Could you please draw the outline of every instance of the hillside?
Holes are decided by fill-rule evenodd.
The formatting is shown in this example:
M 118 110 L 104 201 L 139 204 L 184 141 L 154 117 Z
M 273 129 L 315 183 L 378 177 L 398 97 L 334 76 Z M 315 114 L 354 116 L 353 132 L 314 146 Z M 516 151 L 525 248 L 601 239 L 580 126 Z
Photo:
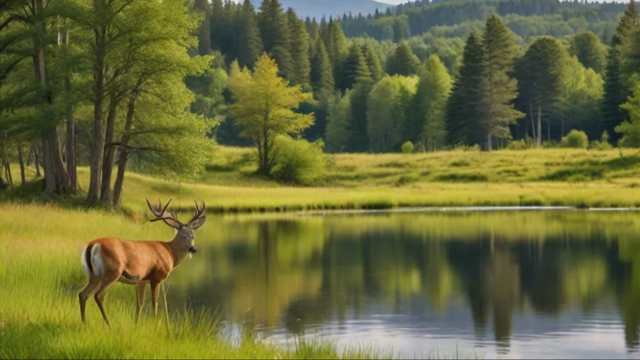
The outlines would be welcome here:
M 558 36 L 570 35 L 577 32 L 589 30 L 599 35 L 604 39 L 609 39 L 615 30 L 618 17 L 624 10 L 625 3 L 570 2 L 554 0 L 529 1 L 525 0 L 453 0 L 449 1 L 420 1 L 404 4 L 393 8 L 393 13 L 385 13 L 373 18 L 353 16 L 342 22 L 345 33 L 349 36 L 369 36 L 381 40 L 399 39 L 420 35 L 434 31 L 436 36 L 455 37 L 463 36 L 479 26 L 489 14 L 496 14 L 504 18 L 511 30 L 524 38 L 543 35 Z
M 309 17 L 319 19 L 323 17 L 338 17 L 350 13 L 354 15 L 361 14 L 370 14 L 374 13 L 376 9 L 383 10 L 391 6 L 390 5 L 372 0 L 281 0 L 283 8 L 293 8 L 299 16 L 303 18 Z M 259 8 L 263 0 L 253 0 L 254 5 Z

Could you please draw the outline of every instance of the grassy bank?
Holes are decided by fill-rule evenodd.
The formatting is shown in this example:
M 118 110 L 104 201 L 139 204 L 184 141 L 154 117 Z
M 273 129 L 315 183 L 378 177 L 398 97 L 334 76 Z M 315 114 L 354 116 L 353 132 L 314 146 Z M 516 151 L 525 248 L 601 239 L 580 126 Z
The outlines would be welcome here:
M 84 284 L 85 276 L 80 266 L 79 255 L 86 241 L 107 234 L 112 234 L 134 239 L 169 238 L 171 234 L 166 227 L 134 222 L 121 216 L 102 212 L 64 209 L 52 206 L 2 204 L 0 208 L 0 296 L 0 358 L 290 358 L 335 358 L 339 356 L 332 346 L 302 344 L 290 352 L 276 348 L 245 337 L 237 347 L 219 337 L 219 328 L 212 314 L 196 314 L 186 311 L 174 313 L 169 332 L 164 322 L 156 320 L 147 314 L 139 325 L 134 323 L 134 291 L 132 287 L 118 285 L 109 291 L 106 304 L 113 328 L 108 328 L 102 323 L 96 305 L 91 301 L 88 305 L 88 325 L 81 325 L 76 294 Z M 343 355 L 351 358 L 371 356 L 354 351 Z
M 194 198 L 206 201 L 210 210 L 221 212 L 277 211 L 332 209 L 381 209 L 412 206 L 562 206 L 589 207 L 640 207 L 640 153 L 626 149 L 622 157 L 619 150 L 595 151 L 564 149 L 548 149 L 517 151 L 504 150 L 489 153 L 476 151 L 452 151 L 412 155 L 398 154 L 342 154 L 330 156 L 330 163 L 326 176 L 315 185 L 303 187 L 283 184 L 255 175 L 255 163 L 252 149 L 218 147 L 205 173 L 197 179 L 183 180 L 167 179 L 130 173 L 125 184 L 124 206 L 136 213 L 144 210 L 144 198 L 173 198 L 176 206 L 189 208 Z M 85 189 L 88 173 L 86 169 L 79 169 Z
M 124 204 L 133 209 L 141 209 L 144 196 L 159 197 L 172 196 L 179 206 L 189 207 L 193 198 L 205 199 L 211 209 L 223 212 L 246 211 L 272 211 L 330 209 L 374 209 L 413 206 L 558 206 L 595 207 L 640 207 L 640 153 L 627 150 L 622 157 L 618 150 L 598 151 L 555 149 L 486 152 L 472 151 L 455 151 L 421 154 L 341 154 L 331 156 L 327 175 L 315 185 L 307 187 L 284 185 L 255 175 L 255 163 L 252 149 L 219 147 L 204 175 L 197 179 L 183 182 L 165 181 L 154 178 L 133 174 L 128 179 Z

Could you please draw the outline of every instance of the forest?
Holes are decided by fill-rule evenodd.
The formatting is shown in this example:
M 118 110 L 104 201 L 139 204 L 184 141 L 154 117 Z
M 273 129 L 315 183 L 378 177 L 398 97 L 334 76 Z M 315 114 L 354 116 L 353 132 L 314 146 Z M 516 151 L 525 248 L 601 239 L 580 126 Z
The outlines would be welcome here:
M 37 175 L 44 174 L 44 191 L 48 194 L 73 194 L 78 192 L 78 167 L 88 166 L 87 203 L 118 208 L 128 167 L 141 172 L 188 177 L 202 172 L 210 161 L 215 145 L 252 145 L 256 148 L 258 173 L 293 183 L 324 167 L 323 152 L 340 153 L 420 152 L 453 149 L 524 149 L 534 147 L 634 147 L 640 145 L 640 23 L 635 5 L 565 2 L 542 0 L 415 2 L 370 15 L 347 15 L 338 19 L 300 19 L 292 9 L 285 10 L 278 0 L 265 0 L 258 9 L 250 2 L 214 1 L 55 0 L 3 0 L 0 4 L 0 157 L 3 168 L 3 184 L 14 183 L 11 163 L 19 165 L 21 183 L 26 183 L 25 166 L 34 164 Z

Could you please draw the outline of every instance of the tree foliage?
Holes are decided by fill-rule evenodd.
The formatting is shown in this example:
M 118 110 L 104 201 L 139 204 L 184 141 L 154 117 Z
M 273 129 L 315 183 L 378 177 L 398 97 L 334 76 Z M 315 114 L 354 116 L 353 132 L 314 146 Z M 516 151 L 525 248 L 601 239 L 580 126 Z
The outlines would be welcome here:
M 289 86 L 286 80 L 279 76 L 276 62 L 267 55 L 262 55 L 256 64 L 254 71 L 236 69 L 230 74 L 229 85 L 234 97 L 234 103 L 231 110 L 242 131 L 243 136 L 253 141 L 257 148 L 259 159 L 259 172 L 265 175 L 270 175 L 273 165 L 273 149 L 275 136 L 284 134 L 293 135 L 298 134 L 313 123 L 313 114 L 300 114 L 294 111 L 300 103 L 310 98 L 310 94 L 302 92 L 301 88 Z

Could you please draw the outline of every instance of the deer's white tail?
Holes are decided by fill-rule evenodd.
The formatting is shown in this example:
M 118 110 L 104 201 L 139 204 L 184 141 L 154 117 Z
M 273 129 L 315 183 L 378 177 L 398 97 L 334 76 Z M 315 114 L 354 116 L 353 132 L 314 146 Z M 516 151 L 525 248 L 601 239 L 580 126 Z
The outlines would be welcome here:
M 93 244 L 86 247 L 82 254 L 81 260 L 84 268 L 88 275 L 99 276 L 103 275 L 104 269 L 104 262 L 102 257 L 101 246 L 100 244 Z

